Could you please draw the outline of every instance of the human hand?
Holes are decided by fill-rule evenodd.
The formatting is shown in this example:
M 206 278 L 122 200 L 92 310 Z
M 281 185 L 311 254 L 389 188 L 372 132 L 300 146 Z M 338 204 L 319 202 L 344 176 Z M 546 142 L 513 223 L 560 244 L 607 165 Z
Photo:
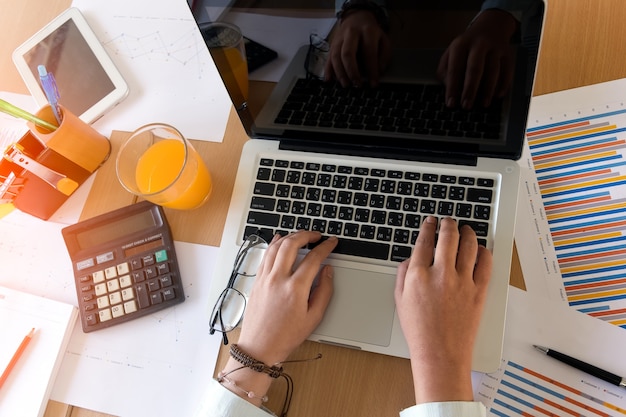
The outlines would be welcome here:
M 335 79 L 344 87 L 355 86 L 361 86 L 365 77 L 370 86 L 377 86 L 380 73 L 384 71 L 391 58 L 391 41 L 376 19 L 372 12 L 365 10 L 353 10 L 342 19 L 336 26 L 332 37 L 328 59 L 325 66 L 325 76 L 326 82 Z M 363 69 L 365 74 L 360 74 Z
M 473 348 L 491 274 L 492 256 L 486 248 L 478 245 L 475 233 L 469 226 L 464 226 L 459 230 L 455 221 L 448 217 L 441 221 L 438 241 L 435 249 L 436 218 L 429 216 L 422 225 L 411 257 L 399 265 L 396 282 L 395 299 L 399 319 L 409 348 L 417 403 L 440 401 L 464 400 L 471 401 L 473 396 L 470 376 Z
M 437 71 L 437 75 L 446 86 L 446 106 L 453 108 L 459 106 L 465 109 L 471 109 L 480 96 L 480 106 L 488 107 L 494 98 L 502 98 L 509 89 L 513 80 L 514 62 L 513 50 L 510 44 L 511 39 L 517 28 L 518 23 L 514 17 L 505 11 L 494 9 L 490 9 L 482 12 L 465 32 L 454 40 L 446 50 L 440 60 Z
M 320 232 L 300 231 L 280 238 L 275 237 L 268 247 L 256 277 L 246 310 L 238 343 L 242 349 L 253 357 L 269 365 L 281 362 L 312 333 L 321 320 L 332 295 L 332 266 L 326 265 L 320 270 L 321 264 L 333 250 L 337 243 L 337 238 L 332 237 L 324 241 L 307 253 L 303 260 L 295 267 L 299 249 L 310 243 L 318 241 L 321 237 Z M 311 288 L 319 271 L 319 282 L 311 293 Z

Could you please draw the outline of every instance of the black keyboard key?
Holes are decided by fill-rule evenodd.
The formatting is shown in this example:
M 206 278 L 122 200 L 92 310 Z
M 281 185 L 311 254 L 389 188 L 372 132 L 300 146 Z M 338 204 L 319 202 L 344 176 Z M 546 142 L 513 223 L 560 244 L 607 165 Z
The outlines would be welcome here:
M 391 256 L 391 260 L 397 262 L 401 262 L 409 258 L 411 255 L 412 248 L 409 246 L 397 245 L 393 245 L 392 248 Z
M 469 188 L 467 191 L 467 201 L 488 204 L 492 202 L 493 191 L 491 189 L 487 189 Z
M 250 208 L 258 210 L 269 211 L 274 211 L 276 204 L 276 200 L 272 198 L 264 197 L 253 196 Z
M 260 225 L 272 227 L 276 227 L 279 225 L 280 217 L 278 214 L 261 212 L 257 211 L 249 211 L 247 219 L 247 223 L 253 225 Z
M 333 252 L 340 254 L 358 256 L 382 260 L 387 260 L 389 257 L 390 249 L 391 245 L 389 244 L 372 241 L 363 241 L 344 238 L 339 238 L 338 244 Z
M 473 221 L 465 220 L 460 220 L 459 223 L 459 227 L 463 226 L 464 225 L 469 225 L 474 231 L 478 237 L 484 237 L 488 236 L 488 227 L 489 227 L 488 223 L 484 222 Z
M 490 218 L 491 210 L 491 206 L 475 205 L 474 209 L 474 213 L 473 217 L 476 219 L 483 220 L 489 220 Z
M 269 196 L 273 196 L 274 194 L 275 188 L 275 184 L 262 182 L 256 182 L 254 188 L 254 194 L 261 195 Z

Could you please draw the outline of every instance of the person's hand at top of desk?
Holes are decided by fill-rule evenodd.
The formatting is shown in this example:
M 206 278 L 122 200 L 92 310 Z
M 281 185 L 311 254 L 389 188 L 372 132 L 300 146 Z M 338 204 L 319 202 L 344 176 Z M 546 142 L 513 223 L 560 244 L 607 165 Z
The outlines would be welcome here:
M 478 245 L 474 231 L 467 224 L 459 229 L 454 219 L 446 218 L 441 221 L 438 240 L 435 248 L 435 235 L 437 220 L 430 216 L 422 225 L 411 257 L 399 265 L 397 276 L 395 296 L 398 315 L 409 348 L 417 403 L 453 401 L 472 401 L 473 394 L 470 376 L 471 372 L 472 352 L 484 304 L 492 266 L 492 255 L 486 248 Z
M 437 76 L 446 87 L 445 103 L 449 108 L 461 107 L 469 110 L 476 104 L 487 108 L 494 99 L 503 97 L 511 87 L 514 68 L 514 59 L 511 41 L 519 28 L 519 23 L 513 15 L 506 11 L 498 9 L 489 9 L 480 12 L 470 26 L 450 43 L 440 60 L 437 70 Z M 380 76 L 390 64 L 392 53 L 392 41 L 373 10 L 363 9 L 350 9 L 340 17 L 333 31 L 328 57 L 325 67 L 324 77 L 326 81 L 336 80 L 344 87 L 360 87 L 365 84 L 374 87 L 378 85 Z M 411 23 L 419 25 L 420 21 Z
M 458 229 L 456 222 L 449 218 L 442 220 L 436 249 L 435 244 L 436 219 L 430 216 L 422 226 L 412 256 L 398 267 L 395 296 L 398 314 L 409 347 L 417 405 L 402 412 L 401 416 L 440 415 L 484 416 L 486 412 L 483 404 L 472 401 L 471 371 L 472 352 L 491 271 L 491 252 L 478 245 L 475 233 L 468 225 Z M 211 410 L 211 417 L 238 416 L 266 416 L 265 412 L 246 403 L 261 407 L 272 380 L 269 374 L 285 360 L 293 350 L 309 336 L 319 323 L 332 295 L 332 270 L 331 266 L 319 267 L 336 245 L 336 238 L 330 238 L 319 244 L 295 267 L 299 249 L 322 238 L 318 232 L 301 231 L 287 236 L 274 238 L 268 248 L 254 284 L 243 322 L 239 342 L 227 364 L 218 376 L 223 388 L 214 383 L 204 401 L 205 410 Z M 309 297 L 311 287 L 319 271 L 318 283 Z M 245 362 L 255 363 L 249 366 L 241 365 Z M 226 389 L 240 397 L 232 396 Z

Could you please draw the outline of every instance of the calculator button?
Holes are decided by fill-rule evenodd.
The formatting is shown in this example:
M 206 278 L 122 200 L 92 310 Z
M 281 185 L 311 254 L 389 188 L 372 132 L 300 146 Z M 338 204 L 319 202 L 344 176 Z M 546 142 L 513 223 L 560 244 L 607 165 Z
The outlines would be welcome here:
M 117 279 L 113 279 L 108 281 L 107 282 L 107 288 L 109 292 L 113 292 L 119 290 L 120 288 L 119 282 Z
M 110 304 L 113 305 L 118 304 L 122 302 L 122 297 L 120 292 L 116 292 L 109 294 L 109 296 Z
M 84 307 L 84 311 L 90 311 L 95 309 L 96 307 L 96 305 L 94 304 L 85 304 Z
M 115 267 L 109 267 L 104 270 L 104 271 L 106 279 L 110 279 L 116 277 L 117 275 L 117 268 Z
M 154 304 L 158 304 L 162 302 L 163 301 L 162 298 L 161 294 L 159 292 L 155 292 L 150 294 L 151 303 Z
M 96 256 L 96 260 L 97 264 L 102 264 L 113 260 L 114 259 L 114 255 L 113 252 L 109 252 Z
M 81 291 L 83 292 L 87 292 L 91 290 L 92 288 L 93 287 L 89 284 L 81 286 Z
M 110 306 L 109 300 L 108 296 L 104 296 L 97 298 L 97 304 L 99 309 L 102 309 Z
M 154 259 L 152 255 L 147 255 L 142 258 L 144 266 L 147 266 L 152 265 L 155 263 Z
M 104 271 L 97 271 L 92 274 L 92 278 L 94 283 L 98 283 L 104 281 L 105 279 Z
M 128 301 L 123 304 L 126 314 L 129 314 L 134 312 L 137 311 L 137 305 L 135 301 Z
M 157 271 L 155 267 L 149 267 L 144 270 L 147 279 L 149 279 L 157 277 Z
M 166 263 L 162 263 L 157 265 L 157 269 L 159 274 L 162 275 L 167 273 L 170 272 L 169 266 L 170 265 Z
M 150 299 L 148 294 L 148 290 L 146 284 L 140 284 L 135 287 L 137 298 L 138 303 L 140 308 L 145 308 L 150 306 Z
M 119 282 L 120 280 L 120 286 L 123 288 L 128 287 L 133 284 L 132 283 L 131 277 L 129 275 L 125 275 L 121 277 L 120 276 Z
M 127 274 L 130 270 L 129 269 L 129 264 L 126 262 L 122 263 L 117 265 L 117 272 L 118 276 L 121 275 Z
M 168 287 L 172 285 L 172 280 L 170 275 L 166 275 L 159 278 L 161 285 L 162 288 Z
M 93 258 L 91 258 L 76 263 L 76 268 L 78 271 L 96 266 Z
M 155 253 L 156 262 L 164 262 L 168 260 L 167 253 L 167 251 L 163 249 L 164 250 L 160 250 Z
M 93 300 L 94 296 L 91 294 L 87 294 L 82 297 L 82 299 L 85 303 L 86 302 Z
M 126 288 L 128 289 L 123 289 L 121 292 L 122 298 L 125 302 L 126 301 L 133 299 L 135 296 L 134 297 L 134 292 L 132 288 Z
M 125 313 L 122 305 L 117 305 L 111 308 L 112 316 L 114 318 L 120 317 L 124 315 Z
M 176 296 L 173 288 L 171 288 L 163 291 L 163 296 L 165 300 L 170 300 L 175 299 Z
M 96 314 L 91 314 L 91 313 L 85 315 L 85 321 L 86 321 L 88 325 L 93 325 L 97 324 L 97 318 Z
M 141 259 L 137 258 L 130 260 L 131 264 L 131 269 L 133 270 L 137 270 L 142 268 L 143 266 Z
M 79 278 L 79 281 L 82 283 L 91 282 L 91 278 L 88 274 L 87 276 L 83 276 Z
M 143 271 L 139 271 L 137 272 L 133 272 L 132 275 L 133 280 L 135 283 L 139 283 L 145 280 L 145 276 Z
M 103 295 L 107 293 L 106 284 L 102 283 L 94 286 L 95 295 L 98 296 L 99 296 Z
M 156 291 L 160 289 L 159 280 L 155 279 L 154 280 L 150 280 L 148 283 L 148 287 L 151 292 Z
M 101 322 L 107 321 L 111 319 L 112 319 L 111 309 L 106 309 L 104 310 L 99 311 L 99 318 Z

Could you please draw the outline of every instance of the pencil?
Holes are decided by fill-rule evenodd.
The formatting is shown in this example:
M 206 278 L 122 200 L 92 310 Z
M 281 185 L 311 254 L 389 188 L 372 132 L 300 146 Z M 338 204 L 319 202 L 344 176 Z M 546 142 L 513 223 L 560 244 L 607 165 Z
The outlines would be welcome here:
M 0 377 L 0 388 L 4 384 L 12 370 L 27 347 L 33 336 L 36 328 L 32 328 L 31 330 L 24 338 L 14 354 L 6 368 Z

